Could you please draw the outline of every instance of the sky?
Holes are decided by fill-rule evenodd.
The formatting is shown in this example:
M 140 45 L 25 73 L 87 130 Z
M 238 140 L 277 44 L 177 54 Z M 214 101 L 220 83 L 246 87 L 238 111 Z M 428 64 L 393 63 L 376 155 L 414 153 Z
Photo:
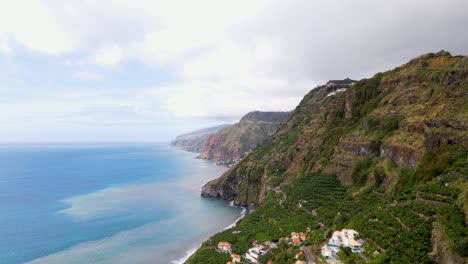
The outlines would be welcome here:
M 351 0 L 345 1 L 283 0 L 230 0 L 170 0 L 66 0 L 0 0 L 0 142 L 165 142 L 181 133 L 213 125 L 236 122 L 241 116 L 252 110 L 275 111 L 293 110 L 307 92 L 330 79 L 367 78 L 378 72 L 394 68 L 421 54 L 443 50 L 449 51 L 454 55 L 468 55 L 468 0 Z

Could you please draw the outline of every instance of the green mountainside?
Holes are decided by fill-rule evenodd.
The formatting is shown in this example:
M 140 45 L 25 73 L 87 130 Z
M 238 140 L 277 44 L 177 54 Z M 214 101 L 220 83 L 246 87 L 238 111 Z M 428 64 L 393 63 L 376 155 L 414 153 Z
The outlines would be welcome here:
M 201 129 L 179 135 L 170 144 L 170 146 L 175 147 L 181 148 L 187 151 L 192 152 L 201 153 L 206 143 L 210 136 L 218 131 L 223 128 L 229 126 L 229 124 L 223 124 L 221 125 L 215 126 Z
M 253 149 L 262 143 L 276 132 L 282 122 L 288 119 L 289 112 L 266 112 L 254 111 L 245 115 L 238 123 L 224 128 L 210 136 L 206 143 L 202 152 L 199 156 L 199 158 L 225 162 L 229 162 L 243 158 Z
M 233 244 L 233 252 L 241 254 L 246 252 L 252 240 L 275 242 L 293 232 L 309 230 L 309 238 L 305 243 L 320 263 L 318 251 L 334 229 L 355 228 L 366 241 L 364 253 L 360 256 L 346 252 L 340 254 L 341 259 L 350 263 L 466 263 L 468 254 L 468 151 L 468 56 L 452 56 L 446 51 L 420 56 L 399 67 L 359 81 L 350 80 L 332 81 L 309 92 L 277 132 L 234 167 L 217 179 L 206 184 L 202 190 L 202 196 L 216 197 L 234 201 L 236 205 L 248 206 L 256 210 L 240 221 L 236 227 L 224 231 L 212 237 L 189 259 L 187 263 L 225 263 L 226 256 L 213 250 L 212 246 L 223 240 Z M 279 247 L 261 258 L 263 264 L 272 259 L 275 263 L 294 263 L 294 255 L 300 250 L 280 242 Z

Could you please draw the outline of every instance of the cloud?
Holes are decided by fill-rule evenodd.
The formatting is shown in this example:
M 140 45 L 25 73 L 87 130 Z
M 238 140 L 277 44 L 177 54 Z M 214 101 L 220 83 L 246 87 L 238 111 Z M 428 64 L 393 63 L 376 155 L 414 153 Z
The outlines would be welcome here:
M 54 18 L 53 11 L 49 9 L 47 5 L 41 1 L 35 0 L 26 1 L 24 0 L 16 1 L 2 1 L 0 11 L 0 38 L 4 43 L 6 38 L 8 42 L 15 42 L 31 50 L 53 55 L 62 54 L 72 49 L 73 41 L 70 34 L 64 31 L 59 22 Z M 11 44 L 2 44 L 6 46 Z
M 103 77 L 99 74 L 95 72 L 87 71 L 80 71 L 76 73 L 75 72 L 75 77 L 79 78 L 80 79 L 94 81 L 103 79 L 101 78 Z
M 93 54 L 92 53 L 91 61 L 100 66 L 107 67 L 112 67 L 118 65 L 123 59 L 123 52 L 121 48 L 119 46 L 115 45 L 109 45 L 111 46 L 104 47 L 98 50 Z
M 190 1 L 178 0 L 170 1 L 158 0 L 86 1 L 20 0 L 2 3 L 0 10 L 0 53 L 15 53 L 18 46 L 42 54 L 53 55 L 68 62 L 76 77 L 95 81 L 105 73 L 106 80 L 99 79 L 105 89 L 113 88 L 104 81 L 120 81 L 122 71 L 131 72 L 137 71 L 135 65 L 145 68 L 145 74 L 135 76 L 135 81 L 146 79 L 162 79 L 158 74 L 170 75 L 174 80 L 137 87 L 127 87 L 127 95 L 115 101 L 114 95 L 102 96 L 92 100 L 94 104 L 103 104 L 101 110 L 121 107 L 153 114 L 145 116 L 145 123 L 162 115 L 206 119 L 235 119 L 252 110 L 292 110 L 309 90 L 330 79 L 368 77 L 377 72 L 393 68 L 420 54 L 444 49 L 456 54 L 468 54 L 468 36 L 462 26 L 468 24 L 468 0 L 447 0 L 442 4 L 437 0 L 392 1 L 370 0 L 337 1 L 290 0 L 233 1 L 211 0 Z M 87 108 L 90 104 L 84 100 L 72 105 L 80 109 Z M 150 86 L 158 95 L 146 94 Z

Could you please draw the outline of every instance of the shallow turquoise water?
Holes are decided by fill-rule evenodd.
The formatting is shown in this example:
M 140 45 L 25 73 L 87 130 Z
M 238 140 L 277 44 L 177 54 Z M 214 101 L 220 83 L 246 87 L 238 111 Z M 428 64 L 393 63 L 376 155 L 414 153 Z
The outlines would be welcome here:
M 0 145 L 0 263 L 8 264 L 29 262 L 36 263 L 170 263 L 181 258 L 212 234 L 224 228 L 238 218 L 241 210 L 230 206 L 224 201 L 200 198 L 199 191 L 205 182 L 220 175 L 225 169 L 206 161 L 194 159 L 194 154 L 160 145 L 140 144 L 101 144 L 71 145 Z

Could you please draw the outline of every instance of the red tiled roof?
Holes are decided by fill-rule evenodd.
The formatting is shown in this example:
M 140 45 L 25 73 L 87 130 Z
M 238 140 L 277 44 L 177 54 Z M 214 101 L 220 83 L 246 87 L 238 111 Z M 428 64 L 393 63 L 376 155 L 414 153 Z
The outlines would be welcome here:
M 293 238 L 292 241 L 293 244 L 300 244 L 301 240 L 298 238 Z

